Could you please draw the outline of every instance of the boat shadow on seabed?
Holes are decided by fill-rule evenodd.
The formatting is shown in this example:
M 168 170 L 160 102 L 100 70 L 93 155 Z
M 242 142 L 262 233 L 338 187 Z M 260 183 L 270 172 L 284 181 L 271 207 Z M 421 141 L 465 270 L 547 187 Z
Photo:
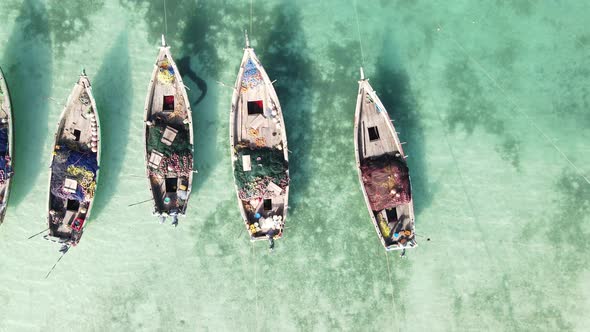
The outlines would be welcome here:
M 31 0 L 25 0 L 20 8 L 13 31 L 8 41 L 4 46 L 5 52 L 2 59 L 2 63 L 5 75 L 10 84 L 9 88 L 11 94 L 14 125 L 14 142 L 15 140 L 14 162 L 18 167 L 13 178 L 11 198 L 11 204 L 19 205 L 35 185 L 35 183 L 45 164 L 42 159 L 44 145 L 38 142 L 44 142 L 48 132 L 48 115 L 50 107 L 49 97 L 51 88 L 52 66 L 52 51 L 50 31 L 47 10 L 44 3 Z

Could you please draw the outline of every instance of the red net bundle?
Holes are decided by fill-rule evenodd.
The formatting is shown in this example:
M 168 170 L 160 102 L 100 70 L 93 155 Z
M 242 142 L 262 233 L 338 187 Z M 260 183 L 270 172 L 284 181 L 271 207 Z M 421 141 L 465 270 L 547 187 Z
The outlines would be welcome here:
M 361 166 L 362 180 L 373 211 L 379 211 L 410 202 L 411 198 L 411 188 L 408 168 L 403 160 L 392 155 L 387 154 L 369 160 L 365 160 Z

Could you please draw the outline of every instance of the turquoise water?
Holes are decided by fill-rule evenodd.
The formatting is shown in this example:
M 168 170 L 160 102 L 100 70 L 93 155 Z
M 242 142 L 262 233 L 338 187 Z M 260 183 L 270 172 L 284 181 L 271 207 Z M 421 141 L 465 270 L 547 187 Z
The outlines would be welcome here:
M 144 100 L 163 25 L 163 1 L 115 0 L 5 0 L 0 3 L 0 61 L 12 94 L 16 137 L 16 172 L 8 213 L 0 231 L 0 331 L 5 331 L 248 330 L 492 330 L 586 330 L 590 324 L 590 244 L 590 184 L 583 178 L 590 176 L 590 61 L 589 5 L 585 2 L 527 1 L 473 2 L 359 1 L 358 8 L 366 74 L 396 123 L 412 173 L 419 247 L 408 252 L 406 260 L 384 251 L 369 220 L 354 167 L 353 120 L 360 56 L 353 1 L 254 1 L 252 43 L 276 87 L 283 109 L 289 138 L 292 181 L 288 228 L 271 255 L 265 243 L 249 243 L 239 215 L 230 166 L 228 126 L 232 90 L 217 83 L 233 84 L 242 53 L 244 29 L 249 27 L 249 1 L 167 1 L 168 19 L 167 38 L 189 89 L 195 123 L 197 175 L 188 215 L 177 229 L 157 223 L 146 205 L 127 206 L 150 197 L 147 182 L 143 177 L 142 122 Z M 29 236 L 44 229 L 52 138 L 63 104 L 83 67 L 93 83 L 103 130 L 101 177 L 94 216 L 79 245 L 64 257 L 48 279 L 43 278 L 60 255 L 53 243 Z

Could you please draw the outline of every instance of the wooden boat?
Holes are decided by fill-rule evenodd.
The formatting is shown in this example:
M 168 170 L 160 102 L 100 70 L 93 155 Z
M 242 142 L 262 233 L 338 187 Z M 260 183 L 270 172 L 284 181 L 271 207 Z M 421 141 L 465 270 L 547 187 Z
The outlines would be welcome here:
M 279 101 L 271 81 L 250 45 L 246 34 L 246 46 L 233 92 L 230 121 L 230 139 L 233 170 L 239 206 L 243 220 L 252 240 L 270 240 L 272 250 L 274 240 L 282 237 L 287 213 L 289 188 L 288 153 L 287 137 L 281 108 Z
M 162 42 L 149 85 L 145 105 L 144 127 L 146 172 L 153 198 L 153 214 L 159 217 L 161 223 L 165 222 L 168 215 L 173 218 L 172 225 L 177 226 L 179 215 L 185 215 L 190 195 L 193 176 L 193 134 L 191 109 L 183 81 L 163 36 Z
M 48 220 L 49 234 L 45 236 L 46 239 L 63 244 L 62 250 L 66 250 L 70 246 L 74 246 L 79 242 L 85 226 L 90 218 L 99 174 L 100 154 L 100 127 L 99 118 L 89 79 L 83 72 L 71 92 L 61 116 L 56 133 L 51 166 L 48 207 Z
M 13 160 L 13 130 L 11 102 L 6 82 L 1 69 L 0 70 L 0 224 L 2 224 L 6 213 L 8 200 L 10 191 L 11 177 L 13 173 L 12 158 Z
M 409 173 L 404 152 L 393 123 L 379 98 L 365 77 L 362 68 L 357 99 L 354 130 L 356 165 L 358 170 L 359 180 L 370 216 L 379 237 L 386 250 L 404 249 L 416 246 L 414 222 L 414 212 Z

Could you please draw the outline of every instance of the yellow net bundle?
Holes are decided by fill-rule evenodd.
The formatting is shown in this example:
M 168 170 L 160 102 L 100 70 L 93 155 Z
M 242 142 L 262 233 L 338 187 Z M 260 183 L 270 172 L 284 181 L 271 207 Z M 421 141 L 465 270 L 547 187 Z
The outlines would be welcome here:
M 83 189 L 85 195 L 85 199 L 87 200 L 91 199 L 94 195 L 96 187 L 96 183 L 94 180 L 94 174 L 86 169 L 81 167 L 71 165 L 66 169 L 66 174 L 70 177 L 74 178 Z
M 175 75 L 174 70 L 172 66 L 167 60 L 164 60 L 159 63 L 159 69 L 158 73 L 157 78 L 160 83 L 167 84 L 171 84 L 173 83 L 175 79 Z

